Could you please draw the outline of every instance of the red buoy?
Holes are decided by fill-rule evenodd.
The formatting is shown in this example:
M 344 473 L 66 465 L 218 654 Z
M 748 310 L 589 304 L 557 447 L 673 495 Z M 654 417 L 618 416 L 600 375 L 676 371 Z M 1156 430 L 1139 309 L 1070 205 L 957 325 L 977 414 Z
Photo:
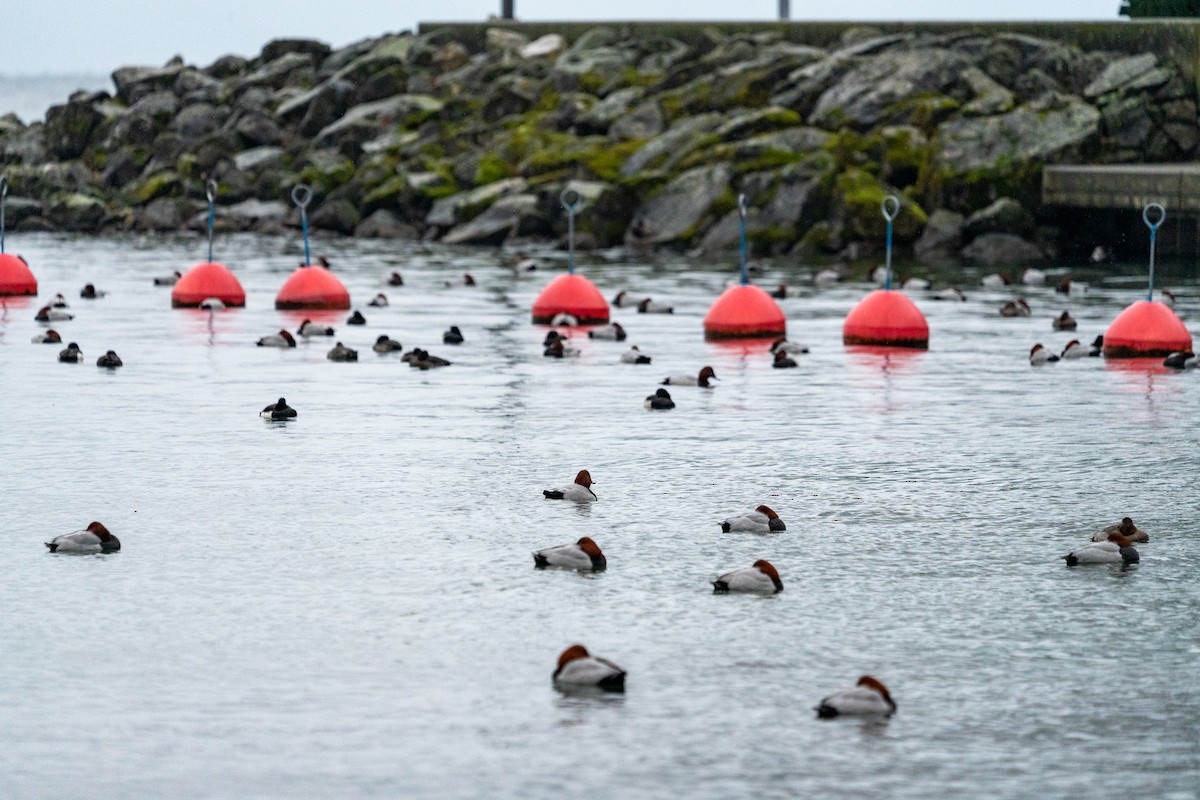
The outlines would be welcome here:
M 291 275 L 278 292 L 275 303 L 276 309 L 320 309 L 341 310 L 350 309 L 350 299 L 348 291 L 334 275 L 321 266 L 302 266 Z
M 705 339 L 734 338 L 757 338 L 782 336 L 786 334 L 786 316 L 772 297 L 765 290 L 750 284 L 731 286 L 713 303 L 704 320 Z
M 224 265 L 213 262 L 203 262 L 193 267 L 177 281 L 172 291 L 171 298 L 173 307 L 194 307 L 210 297 L 219 299 L 228 307 L 241 307 L 245 305 L 245 291 L 236 277 Z
M 15 255 L 0 253 L 0 296 L 25 295 L 36 295 L 38 291 L 37 281 L 25 262 Z
M 585 277 L 575 274 L 565 274 L 555 278 L 545 287 L 533 303 L 532 310 L 532 322 L 536 324 L 550 324 L 552 319 L 560 313 L 572 315 L 583 325 L 608 323 L 610 314 L 608 303 L 594 284 Z
M 929 327 L 923 314 L 903 292 L 894 290 L 876 290 L 868 295 L 848 314 L 843 327 L 843 339 L 845 345 L 869 345 L 928 349 Z
M 1104 335 L 1103 354 L 1106 358 L 1122 358 L 1165 357 L 1176 351 L 1190 350 L 1192 346 L 1192 337 L 1181 320 L 1169 307 L 1158 301 L 1139 300 L 1128 307 L 1118 315 Z

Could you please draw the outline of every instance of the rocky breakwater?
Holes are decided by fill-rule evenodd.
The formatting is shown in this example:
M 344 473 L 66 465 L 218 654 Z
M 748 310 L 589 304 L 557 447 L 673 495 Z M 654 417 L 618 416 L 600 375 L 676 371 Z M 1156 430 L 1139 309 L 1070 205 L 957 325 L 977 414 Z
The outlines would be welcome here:
M 162 68 L 124 67 L 113 72 L 114 93 L 77 94 L 33 124 L 0 117 L 0 168 L 10 182 L 9 223 L 19 230 L 173 230 L 204 225 L 204 179 L 218 179 L 221 227 L 275 232 L 298 220 L 286 197 L 302 181 L 314 186 L 313 226 L 347 235 L 421 238 L 449 243 L 492 245 L 524 238 L 559 238 L 567 225 L 557 197 L 568 186 L 583 198 L 578 227 L 585 247 L 627 243 L 714 251 L 737 246 L 736 194 L 747 194 L 749 239 L 758 253 L 869 254 L 884 236 L 878 203 L 889 192 L 904 199 L 895 237 L 922 262 L 1017 263 L 1050 257 L 1062 239 L 1040 206 L 1040 169 L 1053 162 L 1179 161 L 1194 156 L 1198 139 L 1195 88 L 1172 64 L 1151 53 L 1100 52 L 1022 34 L 972 31 L 884 33 L 850 28 L 831 47 L 805 44 L 772 32 L 725 33 L 695 25 L 680 39 L 649 29 L 597 26 L 568 41 L 557 33 L 530 39 L 514 28 L 490 28 L 482 38 L 444 28 L 425 35 L 389 35 L 336 50 L 309 40 L 274 40 L 252 60 L 229 55 L 202 69 L 174 60 Z

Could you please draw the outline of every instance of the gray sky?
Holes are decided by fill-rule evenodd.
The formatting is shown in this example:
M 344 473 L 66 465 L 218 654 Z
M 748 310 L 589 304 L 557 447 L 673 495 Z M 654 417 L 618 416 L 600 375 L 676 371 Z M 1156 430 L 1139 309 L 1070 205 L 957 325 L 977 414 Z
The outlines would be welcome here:
M 117 66 L 128 64 L 160 64 L 180 53 L 188 63 L 206 65 L 222 54 L 255 55 L 266 41 L 283 36 L 316 37 L 337 46 L 390 31 L 413 29 L 419 20 L 482 20 L 499 9 L 499 0 L 440 0 L 432 3 L 409 0 L 334 0 L 319 3 L 296 0 L 290 3 L 245 0 L 204 0 L 200 3 L 164 0 L 3 0 L 4 38 L 0 51 L 0 74 L 108 73 Z M 885 0 L 792 0 L 792 19 L 847 20 L 1115 19 L 1119 0 Z M 600 7 L 607 19 L 772 19 L 777 12 L 777 0 L 687 0 L 606 0 L 602 3 L 555 0 L 516 0 L 517 17 L 530 20 L 596 19 Z

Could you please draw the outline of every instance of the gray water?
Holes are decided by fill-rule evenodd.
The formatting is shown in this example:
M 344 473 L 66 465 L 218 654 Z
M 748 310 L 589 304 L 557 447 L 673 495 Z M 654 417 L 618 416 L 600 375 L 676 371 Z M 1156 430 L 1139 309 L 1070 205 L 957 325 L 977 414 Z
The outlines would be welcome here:
M 200 240 L 16 235 L 7 244 L 33 264 L 44 299 L 63 291 L 77 317 L 56 327 L 84 350 L 85 365 L 57 364 L 57 346 L 31 345 L 37 301 L 9 299 L 0 313 L 0 565 L 0 798 L 588 797 L 1196 797 L 1200 778 L 1197 665 L 1200 535 L 1194 488 L 1199 375 L 1095 358 L 1031 369 L 1025 356 L 1036 340 L 1058 350 L 1073 335 L 1050 330 L 1065 301 L 1051 290 L 970 290 L 967 304 L 917 300 L 932 326 L 929 352 L 869 352 L 842 347 L 841 320 L 870 287 L 848 283 L 783 302 L 791 337 L 812 347 L 797 370 L 772 370 L 763 345 L 705 343 L 700 320 L 734 272 L 690 261 L 585 258 L 582 268 L 608 298 L 624 287 L 675 304 L 673 316 L 613 311 L 631 334 L 625 344 L 571 338 L 584 352 L 578 360 L 546 360 L 528 308 L 563 262 L 544 258 L 540 272 L 516 275 L 492 252 L 355 241 L 319 242 L 370 325 L 346 328 L 342 311 L 323 316 L 362 360 L 342 365 L 324 359 L 332 340 L 304 340 L 295 351 L 255 348 L 254 340 L 304 316 L 274 311 L 273 296 L 300 258 L 297 242 L 247 236 L 218 240 L 217 258 L 235 268 L 248 293 L 247 308 L 216 313 L 174 309 L 151 277 L 204 260 Z M 625 695 L 564 695 L 549 680 L 559 651 L 577 641 L 629 670 Z M 1152 535 L 1136 567 L 1067 568 L 1059 557 L 1127 514 Z M 866 672 L 888 683 L 899 709 L 889 721 L 817 720 L 813 705 Z M 1069 304 L 1088 342 L 1144 290 L 1132 267 Z M 598 576 L 534 570 L 529 551 L 585 536 L 601 544 L 610 568 Z M 775 597 L 713 596 L 709 579 L 760 558 L 773 562 L 787 589 Z M 121 553 L 103 556 L 48 555 L 42 541 L 101 519 L 124 543 Z M 722 381 L 713 391 L 678 387 L 675 411 L 647 414 L 641 403 L 664 375 L 697 371 L 710 363 Z M 765 502 L 780 512 L 788 531 L 770 536 L 719 533 L 717 521 Z M 381 332 L 453 360 L 450 368 L 423 373 L 369 348 Z M 590 469 L 600 501 L 586 508 L 542 499 L 541 489 L 567 483 L 580 468 Z M 1200 286 L 1186 264 L 1165 275 L 1188 321 L 1200 313 Z M 282 394 L 300 414 L 292 423 L 266 423 L 256 413 Z M 996 308 L 1020 292 L 1034 307 L 1032 319 L 1001 319 Z M 811 268 L 776 262 L 757 281 L 795 281 Z M 650 367 L 617 363 L 631 342 L 654 356 Z M 127 366 L 110 374 L 93 362 L 111 347 Z M 111 294 L 92 303 L 77 296 L 89 280 Z M 467 336 L 459 348 L 438 343 L 451 323 Z M 441 286 L 466 270 L 477 288 Z M 364 305 L 379 290 L 393 300 L 384 310 Z M 383 285 L 393 268 L 405 274 L 404 288 Z

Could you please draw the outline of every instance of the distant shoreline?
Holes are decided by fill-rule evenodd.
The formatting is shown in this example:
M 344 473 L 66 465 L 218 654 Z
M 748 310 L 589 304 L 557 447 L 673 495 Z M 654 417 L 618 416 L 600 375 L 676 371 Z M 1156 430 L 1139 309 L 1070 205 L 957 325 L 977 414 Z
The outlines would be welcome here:
M 14 112 L 25 124 L 44 120 L 46 111 L 50 106 L 64 102 L 71 93 L 80 89 L 91 91 L 104 90 L 112 92 L 112 83 L 109 74 L 79 72 L 55 74 L 0 74 L 0 117 Z

